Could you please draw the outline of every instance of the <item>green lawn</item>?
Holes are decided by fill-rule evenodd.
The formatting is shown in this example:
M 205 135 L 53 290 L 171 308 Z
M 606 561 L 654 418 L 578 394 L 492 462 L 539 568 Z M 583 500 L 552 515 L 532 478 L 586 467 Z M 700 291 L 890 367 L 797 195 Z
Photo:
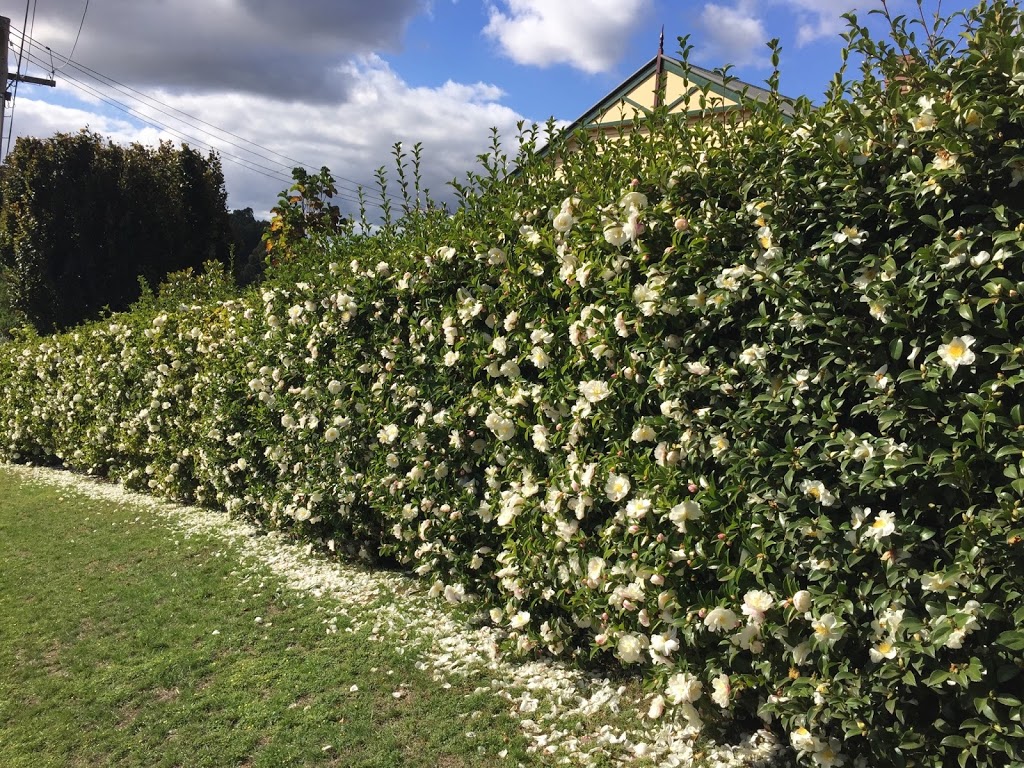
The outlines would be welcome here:
M 255 564 L 240 568 L 234 545 L 208 535 L 182 537 L 148 510 L 27 481 L 0 466 L 0 766 L 186 766 L 446 766 L 536 765 L 504 700 L 489 692 L 473 694 L 480 680 L 452 678 L 452 688 L 443 689 L 411 654 L 372 635 L 372 625 L 338 618 L 336 633 L 328 633 L 324 610 L 285 587 L 281 578 Z

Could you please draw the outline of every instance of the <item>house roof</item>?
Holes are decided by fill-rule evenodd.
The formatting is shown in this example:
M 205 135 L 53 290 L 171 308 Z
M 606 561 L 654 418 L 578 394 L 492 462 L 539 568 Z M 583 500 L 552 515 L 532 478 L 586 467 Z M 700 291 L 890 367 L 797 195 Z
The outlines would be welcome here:
M 568 135 L 580 128 L 614 127 L 631 122 L 638 115 L 642 116 L 663 105 L 668 112 L 696 116 L 705 114 L 709 111 L 725 111 L 739 107 L 747 100 L 766 102 L 772 97 L 768 90 L 734 78 L 727 78 L 719 71 L 712 71 L 686 63 L 659 53 L 612 91 L 565 128 L 564 134 Z M 781 109 L 785 115 L 793 115 L 792 99 L 782 98 Z M 656 89 L 659 67 L 662 74 L 661 87 Z

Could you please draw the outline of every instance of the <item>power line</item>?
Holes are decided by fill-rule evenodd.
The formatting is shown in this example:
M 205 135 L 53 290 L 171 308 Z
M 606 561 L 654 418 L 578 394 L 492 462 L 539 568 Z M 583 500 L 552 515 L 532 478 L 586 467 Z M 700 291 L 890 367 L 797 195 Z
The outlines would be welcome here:
M 85 5 L 77 34 L 70 54 L 69 54 L 65 63 L 60 69 L 54 70 L 51 66 L 51 77 L 58 72 L 63 70 L 63 68 L 67 66 L 74 54 L 84 25 L 84 21 L 89 7 L 89 0 L 86 0 Z M 47 50 L 51 50 L 48 47 Z
M 292 180 L 283 171 L 267 166 L 261 165 L 250 160 L 217 150 L 213 145 L 198 139 L 140 113 L 130 106 L 114 99 L 68 73 L 64 73 L 63 78 L 76 88 L 108 105 L 113 107 L 150 126 L 167 132 L 182 141 L 202 148 L 216 151 L 224 157 L 248 169 L 275 180 L 282 181 L 288 181 Z
M 206 135 L 222 141 L 243 151 L 249 152 L 278 166 L 286 168 L 284 164 L 273 161 L 258 153 L 253 153 L 246 147 L 231 141 L 225 140 L 213 133 L 196 127 L 197 130 Z M 145 107 L 152 109 L 159 113 L 167 116 L 173 119 L 178 119 L 169 111 L 164 109 L 159 106 L 144 104 Z M 83 81 L 70 74 L 65 74 L 66 78 L 78 83 L 83 83 Z M 135 109 L 125 105 L 121 105 L 128 109 Z M 78 67 L 74 67 L 75 71 L 79 69 Z
M 13 134 L 14 114 L 16 104 L 19 80 L 15 79 L 11 99 L 11 104 L 6 143 L 8 153 Z M 24 54 L 24 48 L 26 40 L 26 35 L 22 34 L 17 61 L 17 72 L 21 74 Z M 26 0 L 26 7 L 23 25 L 28 30 L 30 4 L 33 0 Z M 4 137 L 0 131 L 0 156 L 6 156 L 3 151 L 4 143 Z M 32 12 L 32 27 L 34 30 L 35 11 Z M 1 84 L 3 92 L 6 93 L 6 83 Z M 6 98 L 0 106 L 6 107 Z M 7 56 L 8 52 L 4 50 L 3 55 Z
M 312 168 L 313 164 L 283 154 L 271 148 L 214 125 L 196 116 L 160 101 L 160 100 L 77 62 L 72 62 L 67 58 L 64 66 L 70 63 L 78 70 L 94 79 L 102 81 L 116 90 L 126 91 L 137 95 L 138 100 L 146 100 L 165 107 L 189 120 L 214 129 L 218 132 L 230 136 L 304 168 Z M 338 175 L 332 174 L 335 179 L 347 182 L 355 187 L 352 191 L 356 192 L 359 187 L 364 187 L 364 183 Z

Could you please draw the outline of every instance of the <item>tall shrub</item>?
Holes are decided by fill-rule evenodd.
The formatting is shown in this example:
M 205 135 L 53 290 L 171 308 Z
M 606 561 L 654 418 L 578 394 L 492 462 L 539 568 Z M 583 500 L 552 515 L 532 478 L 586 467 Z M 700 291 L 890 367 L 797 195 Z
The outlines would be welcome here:
M 155 286 L 166 274 L 214 260 L 228 264 L 231 243 L 222 170 L 216 155 L 203 156 L 187 146 L 178 149 L 166 142 L 153 149 L 138 144 L 126 147 L 105 141 L 97 134 L 84 131 L 77 134 L 58 134 L 47 139 L 20 138 L 0 171 L 0 263 L 10 272 L 13 304 L 41 332 L 64 329 L 96 317 L 103 308 L 122 312 L 139 296 L 138 277 Z
M 302 239 L 303 256 L 238 300 L 124 316 L 53 339 L 0 348 L 0 399 L 6 459 L 64 462 L 161 493 L 198 499 L 367 557 L 391 556 L 431 580 L 450 601 L 479 599 L 514 649 L 640 667 L 669 716 L 720 729 L 736 718 L 759 716 L 784 731 L 803 763 L 822 765 L 1002 765 L 1021 760 L 1021 726 L 1024 446 L 1021 387 L 1024 218 L 1016 189 L 1024 175 L 1020 10 L 999 1 L 968 13 L 963 51 L 936 38 L 913 58 L 850 29 L 851 46 L 867 60 L 858 83 L 838 82 L 823 108 L 797 103 L 791 120 L 773 103 L 744 115 L 686 125 L 655 117 L 654 131 L 582 146 L 559 166 L 534 154 L 538 132 L 526 130 L 522 154 L 510 160 L 498 144 L 461 189 L 462 205 L 451 217 L 411 207 L 403 222 L 376 235 Z M 897 25 L 895 44 L 911 42 Z

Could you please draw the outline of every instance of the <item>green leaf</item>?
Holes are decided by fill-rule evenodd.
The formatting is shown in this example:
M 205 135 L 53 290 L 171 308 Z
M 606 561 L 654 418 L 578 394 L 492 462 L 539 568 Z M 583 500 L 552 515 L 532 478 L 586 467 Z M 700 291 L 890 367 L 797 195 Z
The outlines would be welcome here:
M 967 412 L 963 418 L 963 430 L 966 432 L 978 432 L 981 428 L 981 421 L 979 416 L 974 412 Z
M 1019 651 L 1024 650 L 1024 631 L 1018 630 L 1009 630 L 1001 633 L 995 640 L 996 644 L 1013 651 Z

